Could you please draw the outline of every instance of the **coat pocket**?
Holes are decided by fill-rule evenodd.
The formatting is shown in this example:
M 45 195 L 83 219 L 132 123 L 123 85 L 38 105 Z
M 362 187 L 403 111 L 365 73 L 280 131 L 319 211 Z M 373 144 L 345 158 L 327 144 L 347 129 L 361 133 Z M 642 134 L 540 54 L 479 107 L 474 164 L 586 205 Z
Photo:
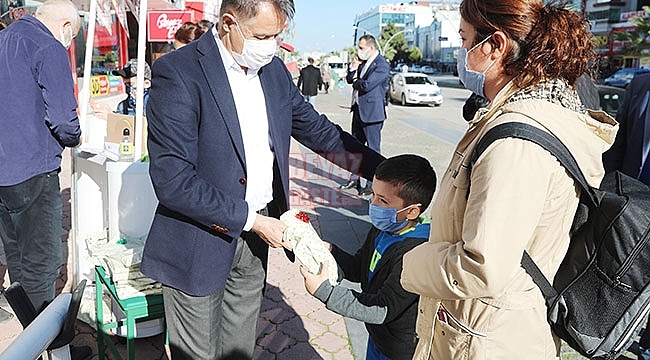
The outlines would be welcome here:
M 431 359 L 468 360 L 472 337 L 469 333 L 465 332 L 456 326 L 451 322 L 445 321 L 436 316 L 435 320 L 433 342 L 431 349 Z
M 462 360 L 470 358 L 471 351 L 473 342 L 481 338 L 486 338 L 486 335 L 470 328 L 459 321 L 450 313 L 441 304 L 435 318 L 434 334 L 431 354 L 433 359 L 439 359 Z

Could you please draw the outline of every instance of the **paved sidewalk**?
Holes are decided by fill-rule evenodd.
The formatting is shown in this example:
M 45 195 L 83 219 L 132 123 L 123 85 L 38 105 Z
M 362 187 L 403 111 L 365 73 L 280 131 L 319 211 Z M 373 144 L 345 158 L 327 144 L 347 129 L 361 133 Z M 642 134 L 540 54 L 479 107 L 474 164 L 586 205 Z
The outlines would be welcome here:
M 364 359 L 367 334 L 362 323 L 339 316 L 326 309 L 322 303 L 306 293 L 297 264 L 289 263 L 282 250 L 272 248 L 270 252 L 267 290 L 263 302 L 257 331 L 258 335 L 255 358 L 262 360 L 294 360 L 329 359 L 337 360 Z M 354 252 L 362 243 L 370 225 L 367 215 L 367 200 L 358 196 L 351 190 L 339 190 L 338 185 L 347 181 L 347 173 L 330 165 L 294 142 L 291 153 L 291 206 L 309 213 L 312 224 L 325 240 L 332 242 L 350 252 Z M 349 129 L 350 120 L 349 105 L 350 93 L 349 88 L 342 89 L 334 87 L 327 95 L 322 93 L 317 96 L 316 108 L 345 129 Z M 417 142 L 435 143 L 429 138 L 410 139 L 407 143 L 395 129 L 403 125 L 393 122 L 387 122 L 383 133 L 384 153 L 388 156 L 407 151 Z M 65 152 L 61 177 L 61 186 L 64 202 L 64 241 L 66 245 L 71 242 L 70 193 L 70 152 Z M 136 359 L 167 359 L 163 346 L 164 339 L 163 334 L 136 340 Z M 78 320 L 76 326 L 77 335 L 72 343 L 76 345 L 89 345 L 94 350 L 92 359 L 97 359 L 96 334 L 94 328 Z M 15 317 L 0 324 L 0 354 L 22 330 Z M 566 347 L 562 351 L 562 359 L 585 359 Z M 68 278 L 65 269 L 56 284 L 60 292 Z M 123 355 L 126 349 L 121 337 L 113 337 Z M 0 267 L 0 278 L 4 277 L 4 287 L 9 286 L 9 279 Z M 86 293 L 94 291 L 93 287 L 86 287 Z M 0 307 L 6 307 L 0 298 Z M 420 154 L 427 157 L 432 154 Z

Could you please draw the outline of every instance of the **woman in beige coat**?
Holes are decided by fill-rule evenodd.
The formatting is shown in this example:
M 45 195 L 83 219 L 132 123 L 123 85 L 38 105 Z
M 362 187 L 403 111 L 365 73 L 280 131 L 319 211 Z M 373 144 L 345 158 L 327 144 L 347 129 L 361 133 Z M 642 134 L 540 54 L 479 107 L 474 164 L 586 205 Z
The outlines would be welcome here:
M 464 0 L 460 7 L 462 48 L 458 56 L 460 78 L 468 89 L 491 100 L 489 106 L 478 111 L 455 151 L 451 162 L 442 179 L 431 213 L 431 239 L 404 255 L 401 282 L 405 289 L 421 295 L 417 325 L 418 347 L 414 358 L 442 360 L 469 359 L 495 360 L 514 359 L 542 360 L 559 358 L 560 341 L 553 334 L 546 320 L 546 307 L 540 290 L 520 265 L 523 251 L 527 250 L 549 280 L 553 278 L 568 247 L 570 226 L 577 207 L 579 193 L 572 179 L 552 155 L 535 144 L 519 139 L 509 138 L 495 141 L 474 163 L 470 174 L 469 168 L 475 146 L 484 133 L 496 124 L 515 121 L 528 123 L 555 134 L 571 151 L 590 184 L 597 187 L 604 173 L 600 155 L 612 144 L 617 128 L 616 122 L 603 112 L 586 111 L 574 88 L 575 81 L 586 71 L 594 56 L 594 47 L 584 19 L 577 13 L 554 4 L 544 5 L 543 0 Z

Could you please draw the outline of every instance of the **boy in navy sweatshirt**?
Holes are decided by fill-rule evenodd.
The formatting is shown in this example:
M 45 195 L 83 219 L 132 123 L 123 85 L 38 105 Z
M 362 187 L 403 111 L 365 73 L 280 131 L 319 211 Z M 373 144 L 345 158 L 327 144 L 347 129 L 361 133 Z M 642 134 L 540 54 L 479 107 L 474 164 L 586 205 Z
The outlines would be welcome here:
M 327 308 L 341 315 L 365 322 L 369 335 L 366 360 L 411 360 L 416 346 L 415 328 L 419 296 L 403 289 L 400 283 L 403 254 L 429 239 L 430 222 L 421 214 L 431 202 L 436 185 L 436 175 L 429 162 L 420 156 L 406 154 L 385 159 L 377 168 L 372 184 L 372 196 L 369 207 L 369 215 L 373 225 L 368 234 L 364 244 L 355 255 L 349 255 L 333 244 L 331 250 L 344 278 L 361 284 L 361 293 L 341 285 L 332 286 L 327 278 L 327 265 L 323 264 L 319 274 L 312 274 L 303 267 L 299 270 L 305 279 L 305 286 L 308 292 L 326 304 Z

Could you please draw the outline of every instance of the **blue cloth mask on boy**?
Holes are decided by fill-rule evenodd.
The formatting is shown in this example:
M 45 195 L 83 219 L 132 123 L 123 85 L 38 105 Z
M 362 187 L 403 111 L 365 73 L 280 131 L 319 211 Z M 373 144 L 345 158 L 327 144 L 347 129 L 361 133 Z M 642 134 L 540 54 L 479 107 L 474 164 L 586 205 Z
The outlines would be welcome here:
M 369 216 L 373 225 L 380 230 L 392 233 L 405 227 L 408 223 L 408 219 L 403 219 L 405 220 L 397 222 L 397 214 L 400 212 L 415 206 L 419 206 L 422 204 L 416 204 L 410 205 L 400 210 L 394 208 L 382 207 L 369 203 Z
M 484 91 L 485 72 L 495 63 L 494 59 L 483 72 L 478 72 L 467 68 L 467 58 L 469 53 L 487 41 L 492 35 L 490 35 L 470 49 L 468 50 L 462 47 L 460 48 L 457 60 L 457 68 L 460 80 L 463 84 L 465 88 L 485 98 Z

